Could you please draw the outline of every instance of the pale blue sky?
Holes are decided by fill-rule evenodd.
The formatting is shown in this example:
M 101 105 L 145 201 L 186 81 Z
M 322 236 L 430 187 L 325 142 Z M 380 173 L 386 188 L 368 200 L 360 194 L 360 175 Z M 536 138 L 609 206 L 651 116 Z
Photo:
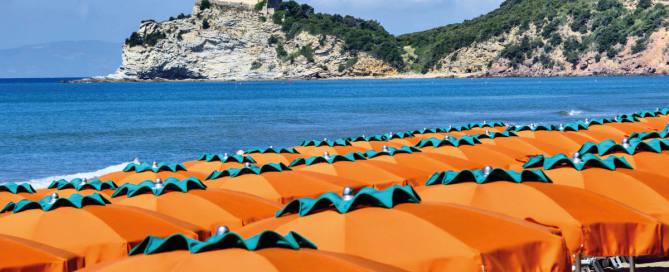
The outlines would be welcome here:
M 63 41 L 94 40 L 120 42 L 136 29 L 141 19 L 165 19 L 181 12 L 191 13 L 193 1 L 189 0 L 0 0 L 0 10 L 3 11 L 0 17 L 0 37 L 0 49 L 16 47 L 25 45 Z M 369 19 L 377 19 L 391 32 L 397 34 L 422 30 L 474 17 L 498 7 L 502 0 L 303 0 L 299 2 L 311 4 L 318 11 L 332 13 L 348 14 Z

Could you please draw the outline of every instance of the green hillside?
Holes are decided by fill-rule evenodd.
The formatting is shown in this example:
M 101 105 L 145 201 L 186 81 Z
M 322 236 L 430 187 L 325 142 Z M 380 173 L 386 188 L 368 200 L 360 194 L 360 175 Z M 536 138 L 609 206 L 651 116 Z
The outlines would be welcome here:
M 552 65 L 551 54 L 556 48 L 562 48 L 568 61 L 573 63 L 577 62 L 582 53 L 591 50 L 613 57 L 630 36 L 634 36 L 639 38 L 633 50 L 643 52 L 649 35 L 660 27 L 666 26 L 667 7 L 660 4 L 653 5 L 650 0 L 627 1 L 637 6 L 633 8 L 626 7 L 622 1 L 616 0 L 507 0 L 497 9 L 483 16 L 458 24 L 454 24 L 425 31 L 398 36 L 399 43 L 415 48 L 419 60 L 410 68 L 425 71 L 434 68 L 438 61 L 459 49 L 470 45 L 474 42 L 486 41 L 518 27 L 521 33 L 529 30 L 532 25 L 536 27 L 537 35 L 528 35 L 520 38 L 518 42 L 507 44 L 500 56 L 510 60 L 513 66 L 532 58 L 548 67 Z M 557 31 L 564 25 L 576 34 L 564 35 Z
M 402 58 L 403 52 L 397 38 L 387 32 L 381 24 L 373 20 L 365 20 L 349 16 L 333 15 L 321 13 L 315 13 L 314 8 L 306 4 L 299 4 L 294 1 L 282 2 L 280 7 L 273 16 L 273 21 L 282 26 L 282 30 L 286 33 L 288 38 L 293 37 L 302 31 L 307 31 L 312 34 L 319 35 L 331 35 L 336 36 L 344 41 L 347 50 L 355 52 L 365 52 L 385 61 L 396 68 L 401 70 L 405 67 Z

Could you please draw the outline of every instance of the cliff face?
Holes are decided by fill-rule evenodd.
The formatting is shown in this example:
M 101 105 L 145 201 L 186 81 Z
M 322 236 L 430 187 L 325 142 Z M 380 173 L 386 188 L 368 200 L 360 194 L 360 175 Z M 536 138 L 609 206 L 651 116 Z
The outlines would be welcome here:
M 460 23 L 396 37 L 388 33 L 378 22 L 361 20 L 348 16 L 320 14 L 307 5 L 284 1 L 274 16 L 263 11 L 256 11 L 253 6 L 223 1 L 212 1 L 211 7 L 200 9 L 199 4 L 194 7 L 192 16 L 180 16 L 163 22 L 147 21 L 126 42 L 123 49 L 123 64 L 114 75 L 92 80 L 146 80 L 171 79 L 236 80 L 304 79 L 377 76 L 438 77 L 564 76 L 669 74 L 669 0 L 583 0 L 561 1 L 529 0 L 505 0 L 499 8 L 485 15 Z
M 221 80 L 301 79 L 366 76 L 383 76 L 397 74 L 396 69 L 364 53 L 354 54 L 343 49 L 343 42 L 332 36 L 316 36 L 303 32 L 290 39 L 286 39 L 284 32 L 263 13 L 244 5 L 216 4 L 210 8 L 202 10 L 196 5 L 191 16 L 182 16 L 163 22 L 147 21 L 142 23 L 138 32 L 127 41 L 123 49 L 123 63 L 116 73 L 107 77 L 108 80 L 198 79 Z
M 669 9 L 667 0 L 588 0 L 566 1 L 514 0 L 505 0 L 499 8 L 483 16 L 457 24 L 405 35 L 399 37 L 408 48 L 418 53 L 417 66 L 430 75 L 463 77 L 546 76 L 627 75 L 669 74 Z
M 610 57 L 592 50 L 582 52 L 574 62 L 569 62 L 562 49 L 557 49 L 550 54 L 550 66 L 544 65 L 539 58 L 529 58 L 514 67 L 508 59 L 500 57 L 502 50 L 510 43 L 516 42 L 518 38 L 517 29 L 508 34 L 487 41 L 475 43 L 467 47 L 462 48 L 441 59 L 436 67 L 429 73 L 436 76 L 471 77 L 497 77 L 520 76 L 524 77 L 557 76 L 621 75 L 664 75 L 669 74 L 669 33 L 665 27 L 649 35 L 646 49 L 635 53 L 632 49 L 637 39 L 632 37 L 628 38 L 626 43 L 620 46 L 619 51 L 615 55 Z M 534 55 L 539 57 L 542 53 L 540 49 L 536 49 Z M 536 35 L 531 30 L 524 35 Z

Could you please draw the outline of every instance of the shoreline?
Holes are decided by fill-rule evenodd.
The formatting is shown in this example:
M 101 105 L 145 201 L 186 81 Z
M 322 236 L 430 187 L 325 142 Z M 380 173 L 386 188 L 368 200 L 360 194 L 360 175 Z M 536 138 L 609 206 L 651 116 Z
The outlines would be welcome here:
M 416 79 L 483 79 L 488 78 L 492 79 L 503 78 L 571 78 L 594 77 L 654 77 L 669 76 L 669 73 L 643 73 L 639 74 L 635 73 L 629 74 L 622 73 L 618 74 L 599 74 L 577 75 L 485 75 L 463 74 L 419 74 L 412 73 L 408 74 L 402 74 L 386 76 L 351 76 L 323 78 L 288 78 L 266 79 L 166 79 L 162 78 L 150 79 L 115 79 L 108 76 L 104 77 L 90 77 L 71 80 L 65 80 L 61 83 L 75 84 L 98 83 L 195 83 L 215 83 L 238 82 L 269 82 L 292 81 L 327 81 L 350 80 L 393 80 Z

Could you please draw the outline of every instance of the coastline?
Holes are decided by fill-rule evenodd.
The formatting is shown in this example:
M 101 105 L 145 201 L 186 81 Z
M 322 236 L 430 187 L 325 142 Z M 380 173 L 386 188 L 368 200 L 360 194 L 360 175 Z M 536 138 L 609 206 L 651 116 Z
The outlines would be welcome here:
M 264 82 L 287 81 L 325 81 L 348 80 L 392 80 L 415 79 L 439 79 L 458 78 L 462 79 L 471 78 L 568 78 L 591 77 L 621 77 L 625 76 L 632 77 L 640 77 L 669 76 L 669 73 L 613 73 L 591 74 L 575 74 L 553 75 L 522 75 L 490 74 L 452 74 L 430 73 L 426 74 L 414 73 L 401 74 L 385 76 L 349 76 L 321 78 L 286 78 L 264 79 L 167 79 L 163 78 L 147 79 L 120 79 L 107 76 L 103 77 L 89 77 L 77 79 L 65 80 L 62 83 L 75 84 L 98 83 L 177 83 L 181 82 L 188 83 L 205 83 L 228 82 Z

